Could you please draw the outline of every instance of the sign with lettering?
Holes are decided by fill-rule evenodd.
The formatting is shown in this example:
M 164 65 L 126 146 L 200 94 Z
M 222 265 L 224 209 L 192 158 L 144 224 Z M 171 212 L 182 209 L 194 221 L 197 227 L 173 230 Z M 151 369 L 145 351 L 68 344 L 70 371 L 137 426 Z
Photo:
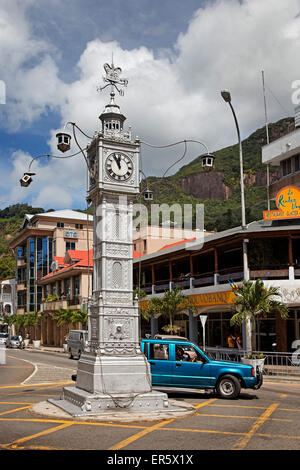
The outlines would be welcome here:
M 233 291 L 223 291 L 219 292 L 205 293 L 189 295 L 187 296 L 191 304 L 193 304 L 196 308 L 197 306 L 201 307 L 206 306 L 223 305 L 234 304 L 236 297 Z M 140 300 L 139 304 L 142 309 L 146 309 L 147 307 L 148 301 L 143 299 L 144 300 Z
M 77 239 L 78 237 L 78 233 L 77 231 L 69 230 L 64 230 L 64 238 L 73 238 Z
M 275 220 L 296 218 L 300 218 L 300 189 L 296 187 L 290 186 L 286 186 L 280 190 L 277 194 L 276 199 L 276 205 L 278 210 L 263 211 L 263 216 L 264 220 Z

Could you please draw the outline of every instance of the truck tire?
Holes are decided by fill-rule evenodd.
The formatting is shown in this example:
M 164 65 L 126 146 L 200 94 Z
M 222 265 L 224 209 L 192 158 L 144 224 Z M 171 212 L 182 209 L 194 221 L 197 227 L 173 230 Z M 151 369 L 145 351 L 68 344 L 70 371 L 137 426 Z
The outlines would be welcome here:
M 216 388 L 217 393 L 220 397 L 228 399 L 233 399 L 239 396 L 241 389 L 241 385 L 239 381 L 235 376 L 231 375 L 223 375 L 218 381 Z

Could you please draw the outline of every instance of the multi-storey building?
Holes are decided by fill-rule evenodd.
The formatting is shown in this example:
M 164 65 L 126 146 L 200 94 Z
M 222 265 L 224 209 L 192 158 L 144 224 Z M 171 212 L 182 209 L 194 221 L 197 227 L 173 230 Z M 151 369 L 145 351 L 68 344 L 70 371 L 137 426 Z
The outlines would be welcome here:
M 10 247 L 14 250 L 16 258 L 16 288 L 17 292 L 16 307 L 16 313 L 32 312 L 40 309 L 42 298 L 42 286 L 37 283 L 42 277 L 48 274 L 53 270 L 55 263 L 55 257 L 64 257 L 67 250 L 87 250 L 92 247 L 93 239 L 93 217 L 89 215 L 76 211 L 70 210 L 55 211 L 32 215 L 25 215 L 22 225 L 18 233 L 10 243 Z
M 275 199 L 277 194 L 282 187 L 291 186 L 298 187 L 300 190 L 300 107 L 297 107 L 295 115 L 295 127 L 293 131 L 285 135 L 262 147 L 262 163 L 263 163 L 272 167 L 280 167 L 280 178 L 269 186 L 269 195 L 270 199 Z
M 229 281 L 240 282 L 245 278 L 251 280 L 262 279 L 267 287 L 272 286 L 279 287 L 282 297 L 289 309 L 289 319 L 283 320 L 277 315 L 271 315 L 258 321 L 256 327 L 256 346 L 258 350 L 270 351 L 274 342 L 278 351 L 291 351 L 292 342 L 300 337 L 300 221 L 273 221 L 251 222 L 244 230 L 240 227 L 209 235 L 198 248 L 193 240 L 170 245 L 156 252 L 134 259 L 134 287 L 139 287 L 145 291 L 148 299 L 154 296 L 161 296 L 164 292 L 177 286 L 181 288 L 195 306 L 195 312 L 187 312 L 174 319 L 181 328 L 181 334 L 188 337 L 195 342 L 201 344 L 202 330 L 200 315 L 207 315 L 206 332 L 207 345 L 226 347 L 228 335 L 231 329 L 230 320 L 233 314 L 235 295 L 231 288 Z M 151 320 L 151 327 L 145 324 L 144 333 L 156 334 L 168 320 L 154 316 Z M 243 255 L 243 246 L 247 244 L 246 261 Z
M 202 231 L 202 232 L 173 227 L 161 226 L 154 226 L 145 226 L 138 230 L 134 230 L 133 235 L 133 242 L 134 250 L 143 255 L 155 252 L 167 245 L 179 242 L 190 240 L 194 238 L 208 236 L 211 232 Z

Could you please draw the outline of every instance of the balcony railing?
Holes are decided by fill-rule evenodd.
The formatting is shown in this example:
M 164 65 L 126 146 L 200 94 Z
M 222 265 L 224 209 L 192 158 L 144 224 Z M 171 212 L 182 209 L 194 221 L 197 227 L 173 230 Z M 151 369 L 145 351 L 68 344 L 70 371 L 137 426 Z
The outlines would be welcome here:
M 81 308 L 81 303 L 82 301 L 81 296 L 75 296 L 71 298 L 63 298 L 51 301 L 44 301 L 41 305 L 41 310 L 45 312 L 48 311 L 55 311 L 61 309 L 65 309 L 69 307 L 74 307 Z
M 183 278 L 167 279 L 156 281 L 154 285 L 148 283 L 140 287 L 148 295 L 159 293 L 179 287 L 184 290 L 224 284 L 225 286 L 230 281 L 239 282 L 244 279 L 243 267 L 238 266 L 236 267 L 221 270 L 217 273 L 212 272 L 198 273 L 192 277 L 186 276 Z M 268 266 L 263 269 L 250 269 L 249 272 L 250 280 L 260 279 L 265 280 L 273 279 L 276 280 L 287 280 L 300 279 L 300 269 L 294 269 L 292 274 L 287 266 L 280 266 Z

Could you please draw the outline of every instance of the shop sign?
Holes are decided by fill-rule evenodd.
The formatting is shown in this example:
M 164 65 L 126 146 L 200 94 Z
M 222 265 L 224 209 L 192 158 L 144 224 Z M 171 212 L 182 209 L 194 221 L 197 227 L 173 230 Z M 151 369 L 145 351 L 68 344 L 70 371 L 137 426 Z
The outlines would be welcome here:
M 300 189 L 296 187 L 290 186 L 286 186 L 280 190 L 277 194 L 276 199 L 276 205 L 278 210 L 263 211 L 263 216 L 264 220 L 270 220 L 291 219 L 300 217 Z
M 191 304 L 197 307 L 233 304 L 235 303 L 236 296 L 233 291 L 223 291 L 221 292 L 209 293 L 205 293 L 190 295 L 187 296 Z M 148 300 L 141 300 L 139 303 L 141 308 L 143 309 L 147 308 Z
M 223 291 L 221 292 L 209 293 L 197 294 L 189 296 L 189 299 L 194 306 L 203 306 L 222 305 L 231 304 L 235 303 L 235 296 L 234 292 L 230 291 Z

